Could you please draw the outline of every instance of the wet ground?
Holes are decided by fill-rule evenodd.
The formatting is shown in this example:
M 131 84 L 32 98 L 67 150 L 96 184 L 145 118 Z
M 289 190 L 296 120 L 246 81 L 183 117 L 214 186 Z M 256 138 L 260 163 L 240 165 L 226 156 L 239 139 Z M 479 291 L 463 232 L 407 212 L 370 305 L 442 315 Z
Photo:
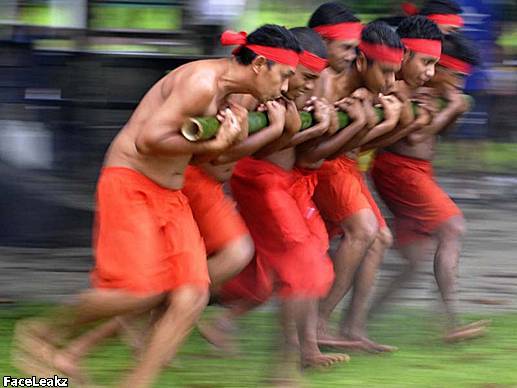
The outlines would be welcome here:
M 517 200 L 516 179 L 507 177 L 463 177 L 460 185 L 458 176 L 439 179 L 449 193 L 455 198 L 465 214 L 467 221 L 468 233 L 461 258 L 459 288 L 460 306 L 463 311 L 483 312 L 505 310 L 517 310 Z M 8 247 L 0 247 L 0 302 L 28 300 L 60 301 L 80 290 L 88 286 L 88 272 L 92 263 L 89 248 L 56 248 L 52 249 Z M 430 261 L 421 272 L 419 277 L 398 294 L 394 302 L 411 306 L 428 306 L 435 309 L 437 296 L 432 271 L 432 264 Z M 379 280 L 379 289 L 401 269 L 402 262 L 395 250 L 390 250 L 383 265 Z

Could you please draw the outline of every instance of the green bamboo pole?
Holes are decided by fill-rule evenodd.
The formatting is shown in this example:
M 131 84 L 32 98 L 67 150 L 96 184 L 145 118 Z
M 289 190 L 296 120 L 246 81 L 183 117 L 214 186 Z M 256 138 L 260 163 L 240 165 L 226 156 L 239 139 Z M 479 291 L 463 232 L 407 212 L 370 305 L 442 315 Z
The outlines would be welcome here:
M 211 139 L 215 136 L 221 123 L 214 117 L 194 117 L 187 120 L 182 127 L 181 132 L 185 138 L 191 141 L 198 141 Z M 263 112 L 248 112 L 248 117 L 249 133 L 252 134 L 268 126 L 268 120 L 267 113 Z M 314 125 L 314 118 L 311 112 L 299 111 L 300 117 L 302 123 L 301 130 L 307 129 Z M 343 112 L 337 112 L 339 126 L 339 130 L 349 125 L 350 120 L 347 114 Z M 384 119 L 383 110 L 379 108 L 374 108 L 381 122 Z M 447 104 L 446 100 L 440 99 L 440 109 L 443 109 Z M 468 102 L 472 105 L 474 100 L 471 96 L 466 96 Z M 416 113 L 417 104 L 413 103 L 414 112 Z

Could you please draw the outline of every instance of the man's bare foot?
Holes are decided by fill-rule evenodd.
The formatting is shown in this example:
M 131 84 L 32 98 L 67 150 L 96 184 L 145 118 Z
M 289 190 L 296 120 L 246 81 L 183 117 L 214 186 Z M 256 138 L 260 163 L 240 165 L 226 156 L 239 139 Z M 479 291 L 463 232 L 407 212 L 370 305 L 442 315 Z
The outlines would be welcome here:
M 338 363 L 348 362 L 350 360 L 350 356 L 346 354 L 328 353 L 329 354 L 319 353 L 315 353 L 317 354 L 302 355 L 302 369 L 325 368 Z
M 59 337 L 42 321 L 31 320 L 20 322 L 16 325 L 13 341 L 13 363 L 21 370 L 26 373 L 31 373 L 40 377 L 47 377 L 55 374 L 69 377 L 77 385 L 83 385 L 88 384 L 88 380 L 80 370 L 77 359 L 68 353 L 57 348 L 49 339 Z
M 362 344 L 363 350 L 372 353 L 386 353 L 398 351 L 397 347 L 384 344 L 381 344 L 371 340 L 366 334 L 365 330 L 353 330 L 346 326 L 341 328 L 340 333 L 343 338 L 350 341 L 358 341 Z
M 197 328 L 202 337 L 215 347 L 224 352 L 231 355 L 234 355 L 238 353 L 238 345 L 234 334 L 235 330 L 233 323 L 219 319 L 217 319 L 212 323 L 199 321 L 197 325 Z
M 480 321 L 474 322 L 473 323 L 458 327 L 455 328 L 446 333 L 442 340 L 448 343 L 453 343 L 472 339 L 480 337 L 485 335 L 487 331 L 487 328 L 491 321 L 487 320 Z
M 321 321 L 318 324 L 317 338 L 317 342 L 319 346 L 323 346 L 351 350 L 364 351 L 366 350 L 365 345 L 361 341 L 353 340 L 347 338 L 341 337 L 336 336 L 330 333 L 330 330 L 325 322 Z

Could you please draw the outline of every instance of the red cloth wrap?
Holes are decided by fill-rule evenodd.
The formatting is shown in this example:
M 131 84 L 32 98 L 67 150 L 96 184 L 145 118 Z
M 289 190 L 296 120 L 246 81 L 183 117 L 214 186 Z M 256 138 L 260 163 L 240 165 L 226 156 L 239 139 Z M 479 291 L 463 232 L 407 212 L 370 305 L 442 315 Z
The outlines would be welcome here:
M 255 242 L 256 254 L 254 259 L 243 272 L 224 286 L 221 295 L 226 300 L 242 298 L 258 302 L 266 301 L 275 288 L 281 298 L 300 297 L 312 297 L 319 298 L 325 296 L 333 281 L 333 266 L 327 254 L 328 246 L 328 237 L 323 220 L 311 199 L 317 179 L 316 173 L 299 170 L 287 171 L 268 161 L 246 158 L 238 162 L 231 180 L 232 191 Z
M 427 39 L 405 38 L 401 39 L 406 48 L 412 51 L 427 55 L 434 57 L 439 58 L 441 54 L 441 41 L 437 40 Z
M 374 44 L 363 41 L 359 45 L 359 50 L 368 58 L 377 61 L 392 63 L 398 65 L 402 62 L 404 51 L 403 49 L 398 49 L 379 44 Z
M 333 160 L 325 161 L 318 171 L 318 184 L 315 191 L 314 200 L 327 224 L 328 230 L 331 236 L 338 235 L 343 233 L 340 223 L 360 210 L 365 209 L 371 209 L 376 216 L 379 228 L 384 228 L 387 224 L 370 191 L 356 161 L 345 156 L 342 156 Z
M 145 176 L 134 170 L 122 167 L 107 167 L 102 170 L 97 186 L 97 203 L 96 224 L 94 232 L 94 246 L 96 263 L 91 277 L 94 288 L 121 289 L 137 294 L 156 294 L 172 290 L 184 285 L 195 285 L 206 289 L 209 284 L 209 279 L 204 245 L 187 200 L 182 192 L 163 188 Z
M 210 255 L 222 249 L 232 242 L 250 233 L 249 232 L 244 221 L 236 209 L 236 205 L 234 201 L 223 193 L 223 184 L 207 174 L 201 168 L 194 166 L 188 166 L 185 172 L 185 182 L 182 191 L 188 199 L 195 220 L 198 225 L 201 235 L 205 243 L 207 254 Z
M 362 31 L 364 27 L 363 23 L 357 22 L 344 22 L 346 23 L 341 23 L 329 25 L 324 25 L 318 26 L 313 29 L 324 38 L 331 40 L 360 40 Z
M 239 47 L 235 49 L 233 53 L 236 53 L 242 47 L 246 47 L 259 55 L 261 55 L 270 60 L 276 62 L 294 67 L 296 67 L 299 61 L 299 56 L 295 51 L 277 47 L 273 47 L 253 44 L 247 44 L 247 33 L 242 31 L 238 33 L 231 31 L 225 31 L 221 37 L 221 43 L 224 45 L 239 45 Z
M 439 61 L 439 64 L 443 66 L 452 70 L 460 72 L 466 74 L 470 74 L 472 70 L 472 65 L 459 59 L 453 57 L 445 54 L 442 54 Z
M 462 215 L 461 211 L 434 179 L 432 165 L 430 161 L 415 159 L 388 152 L 378 154 L 371 171 L 371 176 L 380 195 L 395 217 L 395 222 L 394 226 L 396 239 L 399 246 L 406 245 L 419 238 L 429 236 L 441 223 L 454 216 Z
M 431 15 L 426 15 L 427 18 L 440 25 L 451 25 L 460 28 L 464 26 L 464 21 L 462 17 L 460 15 L 456 14 L 429 14 Z
M 318 56 L 307 51 L 303 51 L 299 56 L 299 63 L 307 68 L 312 71 L 319 73 L 323 71 L 328 65 L 328 61 Z

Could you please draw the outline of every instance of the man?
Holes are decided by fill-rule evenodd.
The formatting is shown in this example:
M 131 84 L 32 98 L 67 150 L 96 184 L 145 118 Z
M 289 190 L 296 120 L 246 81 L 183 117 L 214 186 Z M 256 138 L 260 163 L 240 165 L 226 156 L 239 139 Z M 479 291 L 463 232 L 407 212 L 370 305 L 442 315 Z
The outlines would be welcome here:
M 326 143 L 321 143 L 300 157 L 306 162 L 314 162 L 321 159 L 328 159 L 318 171 L 318 186 L 316 187 L 314 199 L 329 227 L 330 234 L 343 236 L 334 257 L 335 281 L 329 293 L 320 303 L 319 343 L 323 345 L 334 344 L 336 340 L 327 327 L 332 312 L 351 287 L 355 276 L 357 283 L 364 283 L 355 294 L 351 306 L 356 306 L 348 317 L 360 320 L 364 315 L 368 297 L 374 282 L 375 274 L 385 249 L 390 245 L 390 234 L 383 218 L 369 191 L 357 165 L 357 148 L 363 144 L 394 129 L 399 120 L 400 104 L 395 97 L 382 95 L 377 99 L 384 108 L 384 121 L 379 123 L 372 107 L 373 95 L 378 96 L 391 92 L 395 83 L 395 73 L 399 70 L 403 51 L 400 39 L 388 26 L 382 23 L 374 23 L 368 25 L 362 32 L 359 48 L 360 55 L 353 61 L 351 69 L 336 76 L 331 84 L 323 87 L 319 94 L 339 106 L 346 102 L 359 104 L 365 111 L 368 123 L 350 136 L 340 132 L 328 139 L 327 143 L 334 142 L 334 149 L 327 148 L 326 152 L 320 152 Z M 349 321 L 341 329 L 342 336 L 348 342 L 348 346 L 375 351 L 391 350 L 391 348 L 374 343 L 368 339 L 362 326 Z
M 384 21 L 395 28 L 408 16 L 422 15 L 435 23 L 444 35 L 458 31 L 464 25 L 464 21 L 461 16 L 462 10 L 460 6 L 453 0 L 427 0 L 420 11 L 413 3 L 406 2 L 402 4 L 402 9 L 406 16 L 391 16 L 378 19 L 380 21 Z
M 321 354 L 317 344 L 316 331 L 318 297 L 325 295 L 332 281 L 333 275 L 331 262 L 326 255 L 328 240 L 324 225 L 311 199 L 316 177 L 314 172 L 296 168 L 296 145 L 326 133 L 330 123 L 329 107 L 322 101 L 313 100 L 315 124 L 302 132 L 297 133 L 300 123 L 294 100 L 313 89 L 315 81 L 326 66 L 326 54 L 325 47 L 320 37 L 310 29 L 304 27 L 291 30 L 301 43 L 303 50 L 295 76 L 290 79 L 288 89 L 283 98 L 287 99 L 286 128 L 281 139 L 265 147 L 253 158 L 246 158 L 238 163 L 231 181 L 232 191 L 255 242 L 257 254 L 253 262 L 239 275 L 227 283 L 221 290 L 221 298 L 230 308 L 211 325 L 205 327 L 204 333 L 211 342 L 228 349 L 231 338 L 224 328 L 230 326 L 235 318 L 269 299 L 274 291 L 281 298 L 281 311 L 284 340 L 282 348 L 284 353 L 282 366 L 294 354 L 300 355 L 302 367 L 320 366 L 347 360 L 349 356 Z M 252 110 L 257 104 L 250 100 L 245 106 Z
M 385 299 L 413 275 L 430 250 L 434 251 L 434 264 L 435 276 L 449 321 L 448 331 L 443 338 L 447 341 L 455 341 L 475 337 L 485 333 L 487 321 L 481 321 L 465 326 L 460 326 L 455 312 L 455 288 L 461 243 L 465 230 L 465 222 L 462 212 L 437 183 L 433 176 L 432 163 L 437 137 L 468 109 L 462 90 L 465 77 L 471 72 L 471 68 L 478 63 L 478 54 L 470 42 L 460 36 L 454 34 L 445 36 L 442 54 L 436 68 L 436 74 L 426 84 L 425 95 L 418 98 L 425 99 L 441 97 L 447 100 L 448 105 L 434 116 L 430 123 L 389 147 L 377 157 L 371 173 L 379 193 L 395 217 L 395 232 L 398 249 L 409 263 L 409 267 L 391 286 L 381 300 Z M 401 24 L 401 35 L 406 33 Z
M 435 23 L 441 32 L 445 35 L 458 31 L 464 24 L 463 18 L 461 17 L 462 9 L 454 0 L 428 0 L 421 9 L 418 14 L 424 16 Z
M 197 143 L 187 141 L 180 133 L 180 128 L 186 119 L 193 116 L 214 115 L 227 104 L 227 97 L 234 93 L 248 93 L 263 101 L 276 98 L 285 90 L 298 62 L 299 44 L 290 32 L 282 27 L 267 24 L 242 41 L 242 45 L 258 55 L 246 66 L 235 58 L 197 61 L 179 67 L 156 83 L 145 96 L 128 122 L 113 141 L 108 151 L 97 189 L 96 265 L 92 274 L 94 289 L 81 294 L 71 313 L 44 324 L 27 325 L 19 330 L 18 341 L 34 358 L 35 363 L 47 363 L 50 369 L 61 369 L 55 363 L 56 350 L 54 344 L 60 335 L 88 323 L 125 314 L 138 314 L 165 302 L 165 310 L 152 329 L 146 346 L 137 365 L 121 385 L 134 387 L 150 386 L 162 367 L 174 354 L 195 323 L 207 303 L 209 278 L 204 247 L 186 198 L 181 192 L 186 167 L 193 156 L 220 154 L 234 143 L 245 129 L 246 118 L 242 109 L 233 104 L 219 116 L 223 119 L 217 138 Z

